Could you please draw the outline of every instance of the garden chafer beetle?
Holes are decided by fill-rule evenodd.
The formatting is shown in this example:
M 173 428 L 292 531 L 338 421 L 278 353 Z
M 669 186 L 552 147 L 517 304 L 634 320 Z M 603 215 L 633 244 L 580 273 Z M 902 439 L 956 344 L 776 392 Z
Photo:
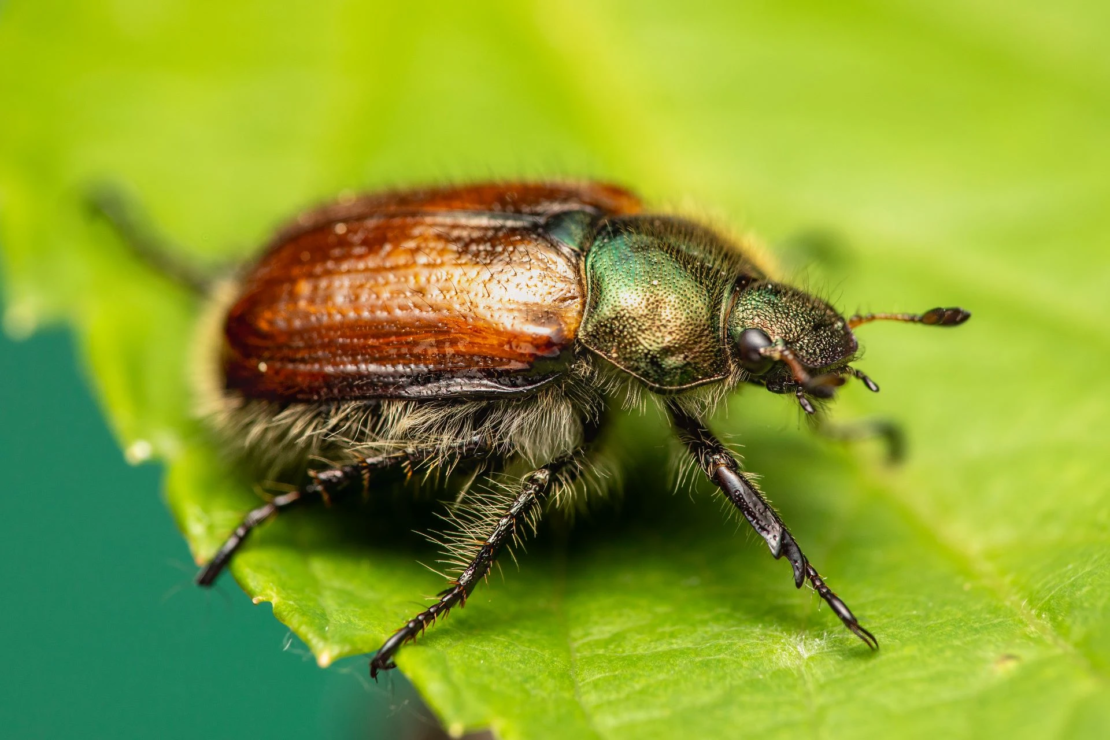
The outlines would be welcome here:
M 639 198 L 622 188 L 598 183 L 503 183 L 392 191 L 351 198 L 308 212 L 279 233 L 257 261 L 216 291 L 203 390 L 216 431 L 232 449 L 266 470 L 307 470 L 303 484 L 251 511 L 199 574 L 198 584 L 210 586 L 257 525 L 293 507 L 372 490 L 384 469 L 450 467 L 473 460 L 486 472 L 521 461 L 530 467 L 505 499 L 481 501 L 452 542 L 460 565 L 447 589 L 384 642 L 371 661 L 371 674 L 390 668 L 398 648 L 466 599 L 510 541 L 589 466 L 590 452 L 610 405 L 642 393 L 661 404 L 690 455 L 765 541 L 774 557 L 788 559 L 798 588 L 808 581 L 848 629 L 874 649 L 878 642 L 823 580 L 774 509 L 702 419 L 727 392 L 748 383 L 793 396 L 809 415 L 852 375 L 877 392 L 876 383 L 850 364 L 859 354 L 854 328 L 879 319 L 954 327 L 971 316 L 960 308 L 936 308 L 920 314 L 866 314 L 846 318 L 824 300 L 771 279 L 749 248 L 689 219 L 645 212 Z M 168 259 L 147 249 L 120 209 L 107 200 L 102 207 L 140 251 L 164 267 Z M 173 272 L 198 289 L 209 291 L 208 281 L 177 267 Z

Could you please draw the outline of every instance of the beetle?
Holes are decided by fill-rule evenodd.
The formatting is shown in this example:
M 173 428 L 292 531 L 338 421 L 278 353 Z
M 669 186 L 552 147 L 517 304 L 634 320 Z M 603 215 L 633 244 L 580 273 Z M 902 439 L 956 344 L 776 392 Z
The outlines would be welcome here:
M 639 198 L 621 187 L 595 182 L 495 182 L 392 191 L 346 198 L 306 213 L 279 232 L 257 261 L 214 292 L 203 387 L 213 428 L 237 453 L 269 471 L 306 470 L 305 483 L 249 512 L 197 576 L 197 584 L 211 586 L 256 526 L 290 508 L 372 490 L 377 476 L 386 469 L 449 467 L 472 461 L 486 474 L 517 461 L 530 468 L 504 500 L 473 492 L 479 503 L 454 541 L 460 568 L 440 596 L 387 639 L 370 661 L 371 676 L 390 668 L 400 647 L 468 597 L 509 543 L 589 467 L 589 456 L 611 405 L 642 393 L 660 403 L 692 459 L 764 540 L 774 558 L 787 558 L 799 589 L 807 581 L 848 629 L 874 650 L 879 643 L 825 582 L 739 461 L 709 429 L 703 419 L 727 393 L 747 384 L 792 397 L 810 415 L 851 376 L 876 392 L 879 386 L 850 363 L 859 355 L 854 329 L 877 319 L 955 327 L 971 316 L 961 308 L 937 308 L 921 313 L 843 315 L 825 301 L 771 278 L 748 247 L 690 219 L 646 212 Z M 165 269 L 169 260 L 107 199 L 100 206 L 138 251 Z M 209 282 L 178 266 L 171 271 L 198 290 L 210 291 Z

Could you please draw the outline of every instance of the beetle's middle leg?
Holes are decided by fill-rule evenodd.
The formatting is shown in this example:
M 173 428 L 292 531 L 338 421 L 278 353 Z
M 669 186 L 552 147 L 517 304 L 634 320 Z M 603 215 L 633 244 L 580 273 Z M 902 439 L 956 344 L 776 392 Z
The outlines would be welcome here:
M 809 562 L 776 512 L 743 474 L 738 463 L 728 450 L 708 429 L 704 424 L 672 403 L 667 409 L 680 437 L 697 461 L 700 468 L 728 497 L 765 541 L 776 559 L 785 556 L 793 568 L 795 583 L 799 589 L 807 579 L 814 589 L 836 614 L 847 628 L 874 650 L 879 645 L 872 634 L 861 625 L 848 607 L 825 583 L 814 567 Z
M 466 599 L 489 570 L 506 544 L 521 531 L 528 516 L 552 491 L 560 473 L 572 463 L 575 455 L 568 455 L 535 470 L 523 478 L 520 491 L 495 524 L 465 569 L 439 597 L 435 603 L 415 616 L 384 642 L 370 662 L 370 676 L 376 678 L 378 671 L 394 669 L 393 657 L 401 647 L 456 605 L 465 605 Z
M 415 466 L 443 454 L 440 448 L 402 448 L 378 455 L 364 458 L 352 464 L 312 472 L 310 483 L 287 493 L 276 496 L 268 502 L 250 511 L 209 562 L 198 574 L 195 580 L 199 586 L 211 586 L 252 531 L 266 521 L 280 512 L 311 501 L 333 501 L 357 491 L 366 492 L 373 472 L 404 465 Z M 487 451 L 481 437 L 475 437 L 450 450 L 450 454 L 458 459 L 475 458 Z

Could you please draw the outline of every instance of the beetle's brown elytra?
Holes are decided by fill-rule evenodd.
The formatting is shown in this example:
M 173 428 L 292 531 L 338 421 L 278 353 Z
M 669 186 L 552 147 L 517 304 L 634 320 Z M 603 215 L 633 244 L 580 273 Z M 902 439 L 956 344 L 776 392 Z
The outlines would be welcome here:
M 935 308 L 920 314 L 870 314 L 845 317 L 823 300 L 770 278 L 741 244 L 687 219 L 645 212 L 640 200 L 622 188 L 600 183 L 504 183 L 394 191 L 347 199 L 309 212 L 280 232 L 256 263 L 243 270 L 218 306 L 219 327 L 205 385 L 217 396 L 212 421 L 228 447 L 269 468 L 309 469 L 309 483 L 250 512 L 197 578 L 210 586 L 256 525 L 293 506 L 373 490 L 381 471 L 473 463 L 480 473 L 521 460 L 532 468 L 503 501 L 472 490 L 475 514 L 456 537 L 459 572 L 434 603 L 404 624 L 371 658 L 371 675 L 392 667 L 397 649 L 469 596 L 502 551 L 584 467 L 609 405 L 643 393 L 660 402 L 693 459 L 763 538 L 774 556 L 789 560 L 797 587 L 808 581 L 847 628 L 875 650 L 879 644 L 810 564 L 785 524 L 703 420 L 712 401 L 746 383 L 791 396 L 811 415 L 851 376 L 876 392 L 876 383 L 851 364 L 859 352 L 853 329 L 878 319 L 954 327 L 971 317 L 963 308 Z M 207 281 L 170 262 L 132 223 L 118 201 L 103 197 L 97 204 L 143 257 L 201 291 Z

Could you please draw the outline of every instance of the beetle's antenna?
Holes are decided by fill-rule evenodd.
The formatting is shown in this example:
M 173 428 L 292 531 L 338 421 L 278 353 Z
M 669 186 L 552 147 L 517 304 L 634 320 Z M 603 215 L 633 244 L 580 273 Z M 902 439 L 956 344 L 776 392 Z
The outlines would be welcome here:
M 920 314 L 898 313 L 881 313 L 857 314 L 847 319 L 848 327 L 853 329 L 861 325 L 875 321 L 884 320 L 896 321 L 937 326 L 955 326 L 963 323 L 970 318 L 971 313 L 959 307 L 943 308 L 937 307 Z

